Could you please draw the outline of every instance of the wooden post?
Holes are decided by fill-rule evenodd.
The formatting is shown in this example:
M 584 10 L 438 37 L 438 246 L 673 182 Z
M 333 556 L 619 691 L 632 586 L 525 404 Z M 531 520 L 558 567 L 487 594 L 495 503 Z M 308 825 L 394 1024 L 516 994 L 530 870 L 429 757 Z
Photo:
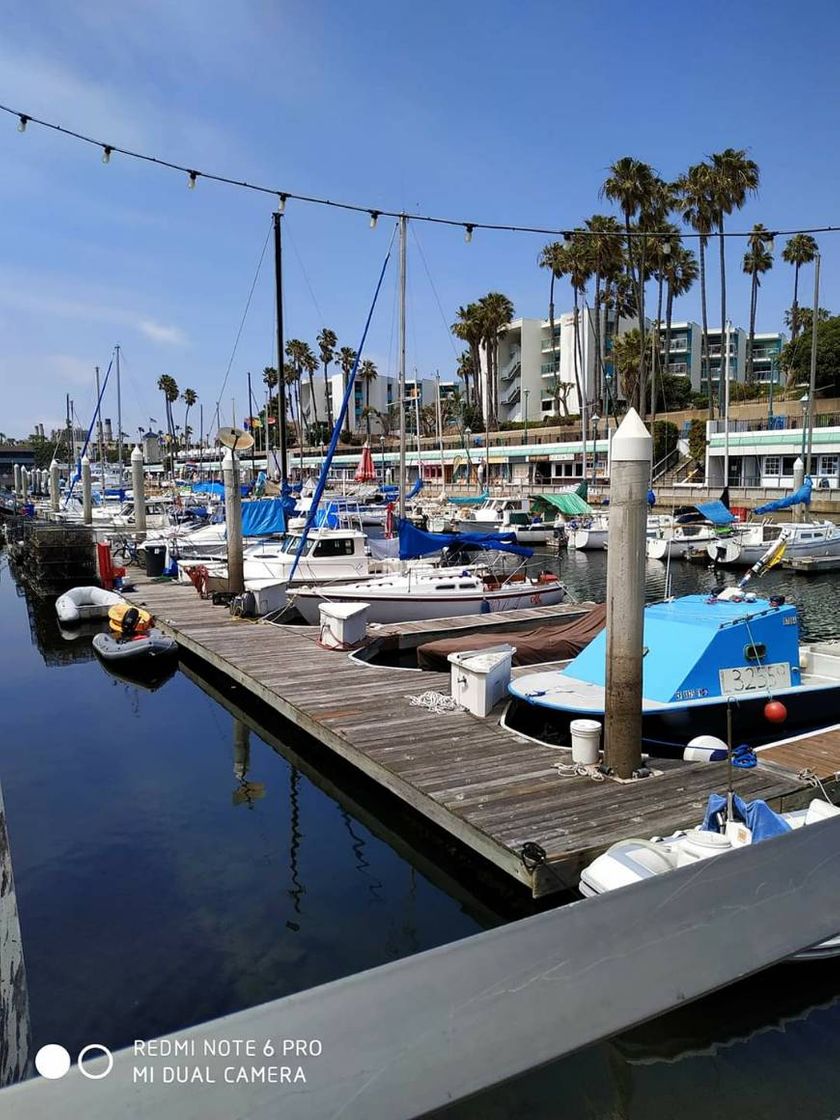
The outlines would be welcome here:
M 647 497 L 650 480 L 652 439 L 636 411 L 630 409 L 613 437 L 607 569 L 605 737 L 605 763 L 620 777 L 628 779 L 641 764 L 642 696 L 642 668 L 644 625 Z
M 81 461 L 82 500 L 83 502 L 83 520 L 84 524 L 88 525 L 92 524 L 92 493 L 91 470 L 90 461 L 86 454 Z
M 50 505 L 52 512 L 59 512 L 60 484 L 59 467 L 57 462 L 54 458 L 50 464 L 49 473 L 49 483 Z
M 244 588 L 242 528 L 241 517 L 241 498 L 239 464 L 237 455 L 229 447 L 224 454 L 222 465 L 225 499 L 226 535 L 229 592 L 240 595 Z
M 132 478 L 132 487 L 134 511 L 135 528 L 137 532 L 146 532 L 146 514 L 143 461 L 143 454 L 138 444 L 130 455 Z

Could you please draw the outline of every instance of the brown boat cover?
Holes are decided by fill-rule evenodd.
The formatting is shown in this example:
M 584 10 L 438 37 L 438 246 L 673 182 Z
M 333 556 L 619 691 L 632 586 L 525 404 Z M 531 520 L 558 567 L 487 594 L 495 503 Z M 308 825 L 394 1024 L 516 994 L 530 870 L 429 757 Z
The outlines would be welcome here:
M 447 659 L 449 654 L 486 648 L 506 643 L 516 648 L 512 663 L 516 665 L 530 665 L 573 658 L 605 627 L 606 604 L 600 604 L 572 623 L 544 625 L 535 629 L 470 635 L 438 640 L 420 645 L 417 650 L 417 661 L 420 669 L 446 671 L 449 667 Z

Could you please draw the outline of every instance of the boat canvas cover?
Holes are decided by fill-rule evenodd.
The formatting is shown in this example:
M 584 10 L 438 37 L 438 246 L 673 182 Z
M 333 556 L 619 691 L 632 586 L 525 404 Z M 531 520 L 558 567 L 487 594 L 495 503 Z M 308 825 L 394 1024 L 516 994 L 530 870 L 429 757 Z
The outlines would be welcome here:
M 721 696 L 719 669 L 785 662 L 791 665 L 791 685 L 799 684 L 799 631 L 795 606 L 773 607 L 766 599 L 740 603 L 691 594 L 672 601 L 652 604 L 646 608 L 644 619 L 643 695 L 645 699 L 665 703 L 702 699 Z M 606 634 L 605 630 L 587 646 L 564 671 L 572 678 L 604 686 L 606 671 Z M 747 656 L 748 647 L 765 648 L 759 660 Z
M 244 537 L 262 536 L 273 534 L 283 534 L 286 530 L 284 503 L 283 498 L 268 498 L 246 502 L 242 507 L 242 531 Z
M 810 505 L 812 497 L 812 480 L 809 475 L 804 481 L 803 485 L 792 494 L 786 497 L 755 508 L 754 513 L 760 515 L 786 509 L 798 504 Z
M 482 505 L 490 496 L 489 492 L 486 490 L 481 493 L 476 495 L 458 496 L 447 496 L 447 501 L 451 504 L 458 506 L 469 507 Z
M 726 526 L 738 520 L 726 507 L 721 500 L 712 500 L 712 501 L 696 504 L 695 508 L 706 520 L 717 526 Z
M 438 552 L 447 547 L 467 547 L 513 553 L 525 557 L 533 556 L 533 550 L 516 544 L 516 533 L 434 533 L 421 530 L 406 520 L 398 522 L 399 548 L 399 559 L 404 560 L 416 558 Z
M 756 842 L 791 831 L 791 825 L 781 816 L 769 807 L 765 801 L 758 799 L 747 803 L 737 794 L 732 797 L 735 818 L 745 823 L 752 833 L 752 842 Z M 701 827 L 704 831 L 719 832 L 717 817 L 719 813 L 726 813 L 728 800 L 724 795 L 712 793 L 709 798 L 703 823 Z
M 566 516 L 584 516 L 591 515 L 593 511 L 586 501 L 576 492 L 568 492 L 553 494 L 543 494 L 535 496 L 532 501 L 537 512 L 546 513 L 557 511 Z
M 512 665 L 533 665 L 573 658 L 603 630 L 606 619 L 606 605 L 600 604 L 572 623 L 547 625 L 528 630 L 477 634 L 439 640 L 421 645 L 417 651 L 417 662 L 420 669 L 448 671 L 448 654 L 488 648 L 503 643 L 514 647 Z

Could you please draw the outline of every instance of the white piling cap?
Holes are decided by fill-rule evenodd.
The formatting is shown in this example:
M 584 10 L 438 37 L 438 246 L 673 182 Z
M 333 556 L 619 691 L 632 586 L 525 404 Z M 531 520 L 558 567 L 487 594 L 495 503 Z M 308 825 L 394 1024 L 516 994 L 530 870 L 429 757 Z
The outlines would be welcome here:
M 223 466 L 228 465 L 228 464 L 232 466 L 234 459 L 234 454 L 231 448 L 226 448 L 222 458 L 222 462 Z
M 54 459 L 53 459 L 50 464 L 50 472 L 54 469 L 59 469 L 59 467 L 58 462 Z
M 138 444 L 133 450 L 130 457 L 132 462 L 143 461 L 143 453 Z
M 86 455 L 82 457 L 81 461 L 81 465 L 84 466 L 89 466 L 90 465 L 90 461 L 89 457 Z
M 797 457 L 793 465 L 794 470 L 800 469 L 804 469 L 804 463 L 801 456 L 797 456 Z
M 626 414 L 613 437 L 611 448 L 611 461 L 640 462 L 651 462 L 652 456 L 652 438 L 635 409 L 631 408 Z

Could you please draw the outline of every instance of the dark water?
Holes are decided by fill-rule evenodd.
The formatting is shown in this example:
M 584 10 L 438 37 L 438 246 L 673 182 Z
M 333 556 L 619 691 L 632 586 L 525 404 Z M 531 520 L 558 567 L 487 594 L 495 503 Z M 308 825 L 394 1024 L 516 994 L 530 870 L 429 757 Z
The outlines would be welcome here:
M 349 779 L 331 784 L 308 765 L 304 745 L 266 717 L 259 735 L 225 706 L 181 671 L 153 692 L 113 680 L 91 656 L 88 637 L 67 642 L 58 631 L 53 610 L 22 598 L 0 555 L 0 775 L 8 816 L 27 970 L 34 1047 L 57 1041 L 73 1052 L 93 1040 L 114 1048 L 165 1033 L 471 934 L 494 921 L 493 906 L 441 881 L 431 867 L 359 798 L 348 800 Z M 601 1046 L 597 1046 L 447 1112 L 453 1118 L 554 1117 L 630 1118 L 835 1117 L 840 1113 L 840 963 L 784 966 Z M 800 577 L 771 571 L 758 590 L 785 593 L 801 605 L 807 637 L 840 634 L 836 576 Z M 602 598 L 607 556 L 571 553 L 559 562 L 564 578 L 580 598 Z M 716 578 L 704 569 L 674 565 L 674 592 L 708 590 Z M 664 565 L 649 564 L 649 595 L 663 594 Z M 517 1027 L 500 1023 L 500 1044 Z

